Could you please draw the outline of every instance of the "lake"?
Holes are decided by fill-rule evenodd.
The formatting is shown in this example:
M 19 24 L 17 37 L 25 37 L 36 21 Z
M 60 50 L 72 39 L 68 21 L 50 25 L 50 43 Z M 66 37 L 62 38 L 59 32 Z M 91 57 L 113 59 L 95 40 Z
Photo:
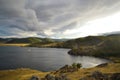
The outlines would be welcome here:
M 58 69 L 62 67 L 67 64 L 69 65 L 73 63 L 73 62 L 77 62 L 78 64 L 78 62 L 82 64 L 83 68 L 86 68 L 93 67 L 100 64 L 108 62 L 108 60 L 92 57 L 84 56 L 72 56 L 67 53 L 70 49 L 66 49 L 50 48 L 43 48 L 27 47 L 12 47 L 6 46 L 8 47 L 0 47 L 0 70 L 10 69 L 23 68 L 28 68 L 35 69 L 43 71 L 49 71 Z

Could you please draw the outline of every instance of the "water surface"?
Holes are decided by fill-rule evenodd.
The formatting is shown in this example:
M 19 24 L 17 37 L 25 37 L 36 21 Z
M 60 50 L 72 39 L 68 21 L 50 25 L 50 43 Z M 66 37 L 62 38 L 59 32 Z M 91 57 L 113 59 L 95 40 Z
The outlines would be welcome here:
M 35 69 L 43 71 L 49 71 L 58 69 L 67 64 L 69 64 L 69 65 L 73 63 L 74 62 L 78 62 L 83 64 L 81 65 L 85 68 L 93 67 L 100 64 L 108 62 L 107 60 L 93 57 L 81 56 L 72 56 L 66 53 L 71 49 L 66 49 L 50 48 L 42 48 L 26 47 L 0 47 L 0 68 L 1 70 L 5 69 L 9 69 L 24 68 L 28 68 Z

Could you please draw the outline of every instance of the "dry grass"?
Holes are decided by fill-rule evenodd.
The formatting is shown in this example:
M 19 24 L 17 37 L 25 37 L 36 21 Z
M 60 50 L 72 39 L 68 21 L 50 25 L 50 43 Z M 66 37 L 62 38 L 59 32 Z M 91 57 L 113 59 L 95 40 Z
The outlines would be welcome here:
M 24 69 L 20 68 L 22 69 L 10 70 L 6 70 L 0 71 L 0 80 L 28 80 L 32 77 L 31 76 L 35 75 L 33 76 L 40 76 L 40 78 L 42 78 L 47 74 L 49 73 L 47 72 L 42 72 L 35 70 L 28 69 Z
M 56 43 L 48 43 L 50 44 L 46 44 L 40 45 L 43 47 L 49 47 L 56 46 L 58 44 Z
M 71 73 L 67 73 L 67 76 L 72 80 L 79 80 L 81 78 L 91 74 L 91 73 L 95 71 L 99 71 L 106 74 L 109 73 L 120 73 L 120 63 L 111 63 L 106 66 L 104 67 L 97 67 L 85 69 L 79 69 L 79 71 Z
M 26 69 L 18 69 L 14 70 L 6 70 L 0 71 L 0 80 L 29 80 L 33 75 L 38 76 L 41 78 L 42 78 L 47 74 L 51 73 L 52 74 L 51 72 L 41 72 L 36 70 Z M 81 78 L 91 74 L 91 73 L 95 71 L 99 71 L 106 74 L 109 73 L 120 73 L 120 63 L 109 63 L 109 64 L 103 67 L 98 67 L 83 69 L 79 69 L 78 71 L 65 73 L 70 80 L 79 80 Z M 55 75 L 59 75 L 61 73 L 55 73 L 57 74 L 53 74 Z
M 0 46 L 18 46 L 22 47 L 30 45 L 26 43 L 25 45 L 25 43 L 21 43 L 17 44 L 18 43 L 14 43 L 10 44 L 12 43 L 8 44 L 0 43 Z

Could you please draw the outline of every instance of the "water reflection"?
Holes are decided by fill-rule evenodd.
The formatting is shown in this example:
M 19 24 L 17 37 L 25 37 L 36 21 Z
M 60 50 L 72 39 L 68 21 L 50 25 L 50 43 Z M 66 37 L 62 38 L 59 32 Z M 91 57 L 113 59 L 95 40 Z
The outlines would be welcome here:
M 71 61 L 72 62 L 81 63 L 83 68 L 88 68 L 96 66 L 103 63 L 107 63 L 109 61 L 105 59 L 98 58 L 87 56 L 70 56 L 71 58 L 70 57 Z
M 0 69 L 8 69 L 21 68 L 21 67 L 25 68 L 29 68 L 45 71 L 55 70 L 58 69 L 63 66 L 67 64 L 69 64 L 69 65 L 73 63 L 73 62 L 77 62 L 78 64 L 78 62 L 82 64 L 84 68 L 92 67 L 98 65 L 102 63 L 106 63 L 108 61 L 104 59 L 95 58 L 93 57 L 77 56 L 72 56 L 66 53 L 70 50 L 69 49 L 65 49 L 49 48 L 39 48 L 23 47 L 0 47 Z

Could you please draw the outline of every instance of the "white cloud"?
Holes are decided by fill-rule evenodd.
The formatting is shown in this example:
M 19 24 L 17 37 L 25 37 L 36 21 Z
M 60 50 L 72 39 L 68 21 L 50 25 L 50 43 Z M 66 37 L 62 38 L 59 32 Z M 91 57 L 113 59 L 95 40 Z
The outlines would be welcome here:
M 82 37 L 90 35 L 97 35 L 108 32 L 108 33 L 111 32 L 120 31 L 120 21 L 119 23 L 120 19 L 120 12 L 116 13 L 112 15 L 107 16 L 103 18 L 98 18 L 100 19 L 93 20 L 86 22 L 87 23 L 82 26 L 78 23 L 77 27 L 78 26 L 80 27 L 76 29 L 66 30 L 64 33 L 64 35 L 71 35 L 73 36 L 69 36 L 74 38 L 77 37 Z
M 101 17 L 105 17 L 109 15 L 109 16 L 120 11 L 120 0 L 0 0 L 0 36 L 4 36 L 2 37 L 9 36 L 16 36 L 14 35 L 21 37 L 25 35 L 27 36 L 25 37 L 32 36 L 38 36 L 47 37 L 45 36 L 53 37 L 57 37 L 55 38 L 62 37 L 69 37 L 73 36 L 74 37 L 78 37 L 82 35 L 85 35 L 98 34 L 94 31 L 101 33 L 111 31 L 110 26 L 114 26 L 117 22 L 108 22 L 113 23 L 109 25 L 106 21 L 105 25 L 102 21 L 95 22 L 93 21 L 94 22 L 90 22 L 95 19 L 99 19 L 99 21 Z M 96 31 L 90 30 L 94 28 L 95 29 L 101 29 L 100 31 L 94 30 Z M 105 26 L 109 26 L 109 31 L 108 29 L 107 31 L 108 27 L 102 27 Z M 30 34 L 26 34 L 30 32 L 32 33 Z M 77 25 L 76 27 L 76 23 L 78 23 Z M 14 31 L 14 33 L 12 32 L 10 31 Z M 101 23 L 100 25 L 99 22 Z M 22 34 L 21 32 L 22 30 Z
M 47 29 L 43 32 L 48 36 L 50 36 L 54 34 L 55 33 L 51 31 L 53 30 Z

